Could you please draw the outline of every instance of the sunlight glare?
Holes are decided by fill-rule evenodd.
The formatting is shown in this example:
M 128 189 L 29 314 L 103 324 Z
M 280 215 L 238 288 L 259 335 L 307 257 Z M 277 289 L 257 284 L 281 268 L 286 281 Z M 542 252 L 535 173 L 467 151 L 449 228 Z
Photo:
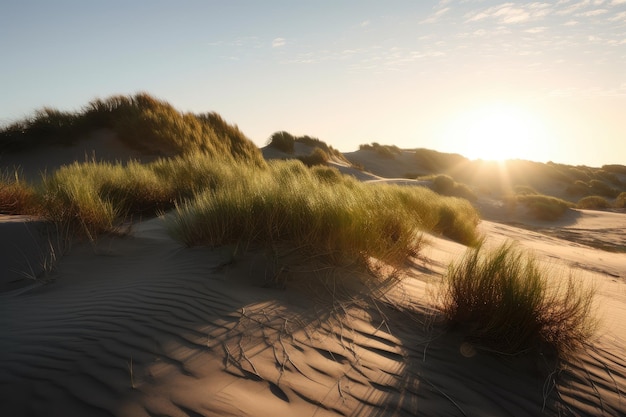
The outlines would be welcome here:
M 471 159 L 478 159 L 499 161 L 507 159 L 526 159 L 538 161 L 543 160 L 542 155 L 548 136 L 545 128 L 538 118 L 533 117 L 532 113 L 511 105 L 500 103 L 494 103 L 467 112 L 461 116 L 451 125 L 447 134 L 449 140 L 458 144 L 459 153 Z

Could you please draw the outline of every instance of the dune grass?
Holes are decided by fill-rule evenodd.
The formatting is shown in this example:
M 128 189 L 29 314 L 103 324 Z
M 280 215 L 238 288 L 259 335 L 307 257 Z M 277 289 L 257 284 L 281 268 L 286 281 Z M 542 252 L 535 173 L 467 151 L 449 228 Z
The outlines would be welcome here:
M 588 196 L 579 200 L 576 206 L 577 208 L 582 209 L 601 210 L 609 208 L 611 206 L 609 202 L 603 197 L 599 196 Z
M 419 180 L 432 181 L 433 187 L 432 185 L 433 190 L 442 195 L 464 198 L 473 202 L 477 200 L 476 194 L 465 184 L 456 182 L 450 175 L 443 174 L 423 176 L 416 178 Z
M 149 164 L 131 161 L 126 164 L 119 163 L 99 162 L 75 163 L 61 168 L 51 175 L 44 178 L 39 194 L 43 209 L 42 214 L 52 221 L 64 224 L 76 233 L 92 236 L 113 231 L 116 225 L 124 221 L 143 216 L 150 216 L 174 208 L 175 202 L 181 202 L 204 190 L 221 187 L 223 183 L 234 181 L 233 174 L 229 169 L 231 162 L 220 161 L 207 154 L 198 152 L 173 158 L 163 158 Z
M 382 145 L 376 142 L 372 142 L 371 144 L 363 144 L 359 145 L 359 150 L 369 150 L 375 152 L 382 157 L 388 159 L 395 159 L 396 155 L 401 154 L 402 150 L 394 145 Z
M 476 229 L 478 218 L 476 212 L 467 201 L 438 195 L 427 189 L 361 183 L 351 177 L 342 175 L 336 169 L 320 166 L 309 169 L 299 161 L 275 161 L 263 165 L 218 160 L 200 152 L 172 158 L 163 158 L 147 165 L 130 161 L 126 164 L 101 162 L 76 163 L 61 168 L 45 179 L 38 193 L 44 216 L 77 233 L 92 237 L 112 231 L 123 221 L 156 214 L 177 207 L 176 227 L 171 228 L 179 239 L 189 245 L 202 244 L 217 245 L 235 243 L 293 241 L 321 252 L 354 258 L 359 252 L 397 263 L 419 248 L 418 231 L 439 233 L 466 244 L 474 244 L 478 239 Z
M 233 168 L 238 171 L 237 179 L 230 184 L 200 194 L 194 200 L 178 206 L 174 217 L 170 219 L 169 229 L 174 236 L 188 245 L 202 245 L 217 246 L 232 244 L 245 248 L 253 244 L 273 245 L 286 242 L 306 253 L 323 256 L 335 263 L 365 262 L 372 257 L 398 267 L 421 247 L 421 231 L 432 231 L 450 234 L 459 229 L 463 230 L 454 237 L 466 243 L 474 243 L 477 239 L 476 225 L 478 220 L 475 210 L 464 200 L 441 197 L 426 189 L 361 183 L 350 177 L 337 175 L 334 171 L 326 169 L 309 170 L 299 161 L 271 161 L 267 169 L 258 169 L 240 165 Z
M 514 197 L 515 202 L 525 205 L 530 215 L 539 220 L 552 221 L 559 219 L 566 213 L 568 209 L 576 206 L 572 203 L 555 197 L 538 194 L 521 194 Z
M 15 214 L 35 215 L 40 212 L 40 208 L 35 188 L 20 178 L 19 172 L 15 171 L 12 176 L 7 171 L 0 174 L 0 214 L 17 215 Z
M 190 153 L 202 152 L 221 159 L 247 159 L 250 163 L 263 164 L 263 159 L 260 150 L 234 125 L 227 124 L 217 113 L 196 114 L 180 112 L 168 103 L 157 99 L 145 93 L 140 93 L 133 96 L 113 96 L 106 99 L 95 99 L 78 112 L 64 112 L 49 108 L 37 111 L 33 116 L 20 120 L 0 129 L 0 151 L 17 151 L 45 145 L 72 144 L 94 131 L 101 129 L 112 129 L 128 146 L 148 153 L 167 156 Z
M 345 162 L 348 162 L 341 152 L 335 149 L 320 139 L 306 135 L 302 136 L 295 136 L 285 131 L 280 131 L 272 134 L 268 141 L 268 146 L 286 153 L 291 154 L 295 153 L 295 144 L 298 143 L 314 148 L 310 155 L 298 158 L 310 166 L 326 163 L 332 157 Z M 319 162 L 322 155 L 325 156 L 323 162 Z
M 559 354 L 565 354 L 586 343 L 593 334 L 596 323 L 593 317 L 593 307 L 594 289 L 585 287 L 572 276 L 566 278 L 552 274 L 540 267 L 535 259 L 509 242 L 489 251 L 481 244 L 467 252 L 461 261 L 450 265 L 444 282 L 443 299 L 443 310 L 451 324 L 463 327 L 470 339 L 480 345 L 503 353 L 512 354 L 547 345 Z

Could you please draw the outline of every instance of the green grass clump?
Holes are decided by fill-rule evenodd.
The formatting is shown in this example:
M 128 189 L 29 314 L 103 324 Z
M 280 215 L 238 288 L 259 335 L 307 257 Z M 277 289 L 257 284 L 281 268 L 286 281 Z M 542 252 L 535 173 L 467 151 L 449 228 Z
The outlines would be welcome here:
M 376 142 L 369 144 L 363 144 L 359 146 L 359 150 L 370 150 L 375 152 L 384 158 L 391 159 L 395 159 L 396 155 L 401 154 L 401 149 L 394 145 L 381 145 Z
M 600 196 L 588 196 L 579 200 L 576 207 L 580 209 L 606 209 L 610 207 L 610 203 L 604 198 Z
M 294 153 L 295 145 L 295 137 L 289 133 L 284 131 L 276 132 L 269 138 L 268 146 L 289 154 Z
M 530 215 L 539 220 L 553 221 L 558 219 L 566 213 L 568 209 L 574 206 L 573 204 L 567 201 L 554 197 L 538 194 L 534 195 L 528 194 L 515 196 L 516 201 L 525 205 L 527 208 Z
M 325 165 L 329 161 L 330 157 L 325 151 L 320 148 L 314 148 L 312 152 L 308 155 L 297 158 L 310 168 L 317 165 Z
M 61 168 L 51 176 L 44 179 L 42 197 L 45 217 L 59 224 L 63 224 L 65 229 L 77 234 L 85 234 L 92 237 L 112 230 L 116 219 L 121 216 L 121 211 L 110 200 L 103 198 L 99 191 L 107 179 L 119 176 L 118 172 L 122 167 L 104 163 L 75 163 Z
M 477 196 L 467 185 L 456 182 L 450 175 L 440 174 L 433 177 L 424 177 L 427 178 L 432 178 L 433 186 L 433 190 L 440 194 L 444 195 L 464 198 L 470 201 L 477 201 Z
M 318 163 L 308 163 L 314 160 L 310 158 L 319 158 L 319 155 L 327 155 L 327 161 L 331 156 L 343 161 L 348 162 L 340 151 L 337 150 L 330 146 L 320 139 L 306 135 L 302 136 L 295 136 L 285 131 L 281 131 L 273 133 L 268 142 L 268 146 L 289 154 L 293 154 L 295 151 L 295 143 L 300 143 L 313 148 L 311 155 L 298 158 L 310 166 L 320 164 Z M 312 154 L 317 151 L 318 155 L 316 156 Z M 322 150 L 323 154 L 319 153 Z
M 361 183 L 347 176 L 337 177 L 308 169 L 299 161 L 272 161 L 267 169 L 257 169 L 241 165 L 234 168 L 239 173 L 233 183 L 200 194 L 195 200 L 178 206 L 175 217 L 170 221 L 170 229 L 174 236 L 188 245 L 202 245 L 217 246 L 235 244 L 244 248 L 255 243 L 270 245 L 287 242 L 305 253 L 323 256 L 336 263 L 365 262 L 372 257 L 396 266 L 418 251 L 421 244 L 421 232 L 436 230 L 440 222 L 440 207 L 445 206 L 449 217 L 447 224 L 472 223 L 460 238 L 471 242 L 477 239 L 476 225 L 478 218 L 475 211 L 461 200 L 439 197 L 428 189 Z
M 515 247 L 510 243 L 506 243 L 488 252 L 482 245 L 468 251 L 460 262 L 449 266 L 445 281 L 443 296 L 443 309 L 450 323 L 463 327 L 470 339 L 476 343 L 503 353 L 517 353 L 528 349 L 547 345 L 559 353 L 568 352 L 587 342 L 595 330 L 595 321 L 592 314 L 594 290 L 582 287 L 574 278 L 551 277 L 539 267 L 536 260 Z
M 220 161 L 207 154 L 199 152 L 172 158 L 164 158 L 149 164 L 143 164 L 133 161 L 126 164 L 101 162 L 75 163 L 61 168 L 51 175 L 45 178 L 41 187 L 42 214 L 53 221 L 67 225 L 70 230 L 93 237 L 113 230 L 120 222 L 142 216 L 148 216 L 174 208 L 175 204 L 191 198 L 208 189 L 216 189 L 236 181 L 235 174 L 230 168 L 231 162 Z M 265 166 L 252 164 L 251 167 Z

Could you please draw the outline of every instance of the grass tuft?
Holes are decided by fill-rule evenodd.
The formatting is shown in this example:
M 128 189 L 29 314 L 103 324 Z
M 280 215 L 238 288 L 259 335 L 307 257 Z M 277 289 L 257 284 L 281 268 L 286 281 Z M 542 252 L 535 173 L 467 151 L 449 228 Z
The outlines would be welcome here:
M 606 209 L 610 207 L 610 203 L 603 197 L 599 196 L 588 196 L 579 200 L 576 206 L 580 209 L 584 209 L 599 210 Z
M 339 264 L 347 262 L 366 262 L 370 257 L 398 266 L 420 249 L 422 231 L 437 231 L 450 234 L 457 227 L 463 230 L 454 237 L 469 244 L 477 240 L 476 225 L 479 219 L 474 209 L 464 200 L 442 197 L 425 188 L 362 183 L 327 168 L 307 169 L 300 161 L 272 161 L 266 169 L 255 169 L 243 164 L 233 167 L 237 174 L 221 187 L 201 193 L 195 200 L 179 205 L 169 226 L 173 235 L 188 245 L 202 245 L 217 246 L 235 244 L 244 248 L 256 243 L 273 245 L 286 242 L 308 253 L 320 254 Z
M 18 214 L 37 215 L 40 211 L 36 190 L 26 182 L 20 179 L 19 173 L 16 171 L 13 176 L 9 175 L 8 171 L 0 175 L 0 214 L 7 214 L 11 215 Z
M 583 286 L 571 276 L 566 279 L 558 276 L 549 278 L 547 273 L 539 267 L 535 259 L 517 248 L 511 243 L 505 243 L 493 250 L 487 251 L 482 244 L 468 251 L 460 262 L 449 266 L 445 280 L 443 296 L 443 309 L 450 323 L 464 327 L 470 339 L 479 344 L 503 353 L 515 353 L 547 345 L 560 354 L 571 352 L 587 342 L 595 330 L 596 322 L 593 317 L 593 306 L 594 290 Z
M 574 206 L 574 204 L 564 200 L 554 197 L 538 194 L 520 194 L 515 197 L 515 201 L 524 204 L 527 208 L 529 214 L 538 220 L 553 221 L 559 219 L 566 213 L 568 209 Z

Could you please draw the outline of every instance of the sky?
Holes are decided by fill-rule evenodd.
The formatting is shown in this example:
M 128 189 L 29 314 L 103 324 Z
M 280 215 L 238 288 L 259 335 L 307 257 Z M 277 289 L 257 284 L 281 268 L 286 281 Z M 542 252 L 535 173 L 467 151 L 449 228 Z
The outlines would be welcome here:
M 426 148 L 484 159 L 515 158 L 594 166 L 626 163 L 626 0 L 560 0 L 549 2 L 509 2 L 480 0 L 401 1 L 281 0 L 247 1 L 75 0 L 2 0 L 0 8 L 0 123 L 6 124 L 32 114 L 45 106 L 76 112 L 93 99 L 147 92 L 170 103 L 180 110 L 198 113 L 216 111 L 261 147 L 275 131 L 314 136 L 345 152 L 357 150 L 360 144 L 375 142 L 407 148 Z

